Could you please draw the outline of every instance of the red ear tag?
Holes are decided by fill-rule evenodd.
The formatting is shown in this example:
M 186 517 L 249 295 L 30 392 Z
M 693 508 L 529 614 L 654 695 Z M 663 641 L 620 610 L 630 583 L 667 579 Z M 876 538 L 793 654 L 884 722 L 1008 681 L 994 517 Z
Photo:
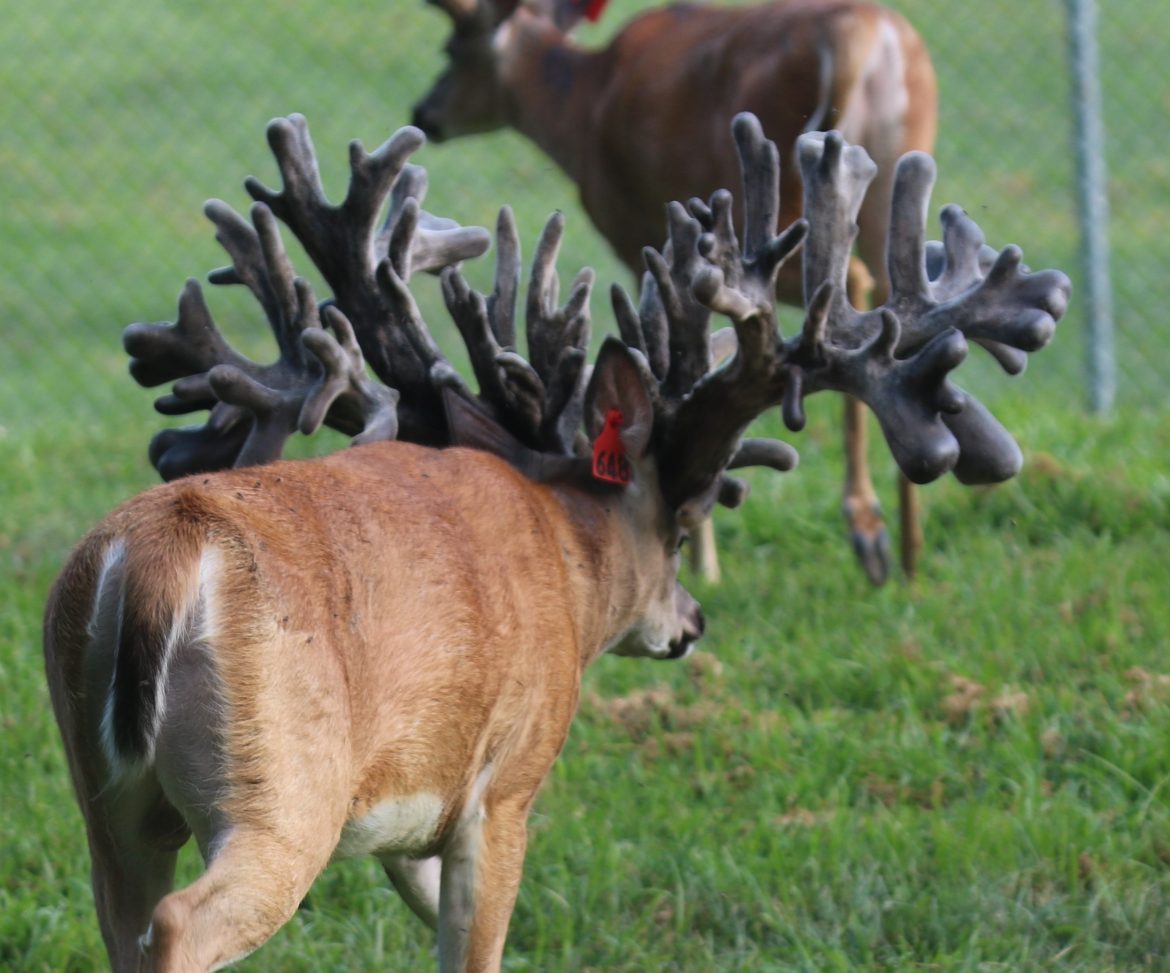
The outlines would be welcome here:
M 619 410 L 611 409 L 606 414 L 605 426 L 595 441 L 593 447 L 592 472 L 596 479 L 624 486 L 630 483 L 632 472 L 621 438 L 620 431 L 623 415 Z
M 597 22 L 600 18 L 608 0 L 586 0 L 586 5 L 584 13 L 584 17 L 590 22 Z

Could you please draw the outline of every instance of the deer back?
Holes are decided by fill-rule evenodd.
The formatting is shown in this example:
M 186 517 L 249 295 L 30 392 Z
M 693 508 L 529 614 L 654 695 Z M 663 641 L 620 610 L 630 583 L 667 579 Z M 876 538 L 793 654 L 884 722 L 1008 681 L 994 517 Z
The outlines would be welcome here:
M 676 580 L 647 490 L 637 494 L 574 483 L 552 486 L 531 482 L 505 461 L 476 449 L 435 450 L 403 443 L 376 443 L 309 462 L 290 462 L 188 478 L 152 489 L 119 508 L 79 545 L 54 590 L 46 616 L 48 673 L 58 698 L 74 701 L 77 722 L 99 729 L 104 759 L 117 775 L 134 775 L 155 761 L 160 739 L 184 746 L 169 724 L 198 725 L 191 708 L 207 712 L 207 699 L 183 698 L 194 665 L 214 691 L 212 741 L 202 732 L 185 746 L 215 744 L 232 769 L 226 790 L 237 791 L 242 807 L 227 799 L 224 813 L 235 822 L 289 809 L 258 805 L 254 794 L 231 781 L 318 773 L 295 763 L 332 766 L 355 807 L 371 805 L 387 794 L 435 794 L 448 815 L 457 811 L 476 768 L 501 751 L 528 752 L 542 771 L 564 742 L 583 666 L 641 619 L 665 587 L 667 602 Z M 174 766 L 188 759 L 171 753 L 160 758 Z

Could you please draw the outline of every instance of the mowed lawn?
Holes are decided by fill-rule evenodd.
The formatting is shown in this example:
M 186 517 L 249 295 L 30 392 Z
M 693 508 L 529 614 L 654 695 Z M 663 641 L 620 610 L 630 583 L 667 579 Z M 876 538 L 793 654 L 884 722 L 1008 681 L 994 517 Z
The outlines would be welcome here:
M 1053 346 L 1011 383 L 981 367 L 972 378 L 1025 447 L 1026 472 L 1006 487 L 969 491 L 949 479 L 925 490 L 926 545 L 920 578 L 872 590 L 852 563 L 839 518 L 838 403 L 819 396 L 799 437 L 802 465 L 789 476 L 757 475 L 746 507 L 716 515 L 726 578 L 717 589 L 691 581 L 710 622 L 699 654 L 677 665 L 606 658 L 593 669 L 567 750 L 537 802 L 525 876 L 505 956 L 508 971 L 1162 970 L 1170 968 L 1170 660 L 1170 567 L 1170 413 L 1156 387 L 1127 388 L 1114 416 L 1086 418 L 1079 374 L 1079 310 L 1075 307 Z M 159 421 L 127 376 L 118 336 L 127 322 L 172 317 L 179 287 L 222 262 L 199 205 L 213 195 L 244 207 L 243 175 L 275 179 L 262 128 L 270 116 L 296 110 L 308 115 L 330 192 L 341 196 L 347 140 L 376 145 L 400 124 L 438 66 L 442 18 L 420 5 L 358 3 L 331 11 L 306 3 L 172 5 L 152 11 L 119 0 L 95 13 L 52 0 L 14 12 L 0 41 L 0 253 L 0 800 L 0 971 L 91 971 L 106 968 L 89 888 L 86 845 L 48 704 L 40 658 L 40 616 L 47 590 L 73 542 L 112 505 L 155 482 L 144 448 Z M 1067 144 L 1057 5 L 991 3 L 963 15 L 921 1 L 903 5 L 935 49 L 945 92 L 937 206 L 952 200 L 968 205 L 995 244 L 1019 242 L 1033 266 L 1075 267 Z M 292 922 L 240 970 L 426 970 L 434 963 L 434 938 L 400 903 L 372 861 L 331 867 Z M 562 274 L 593 264 L 603 285 L 624 279 L 548 162 L 511 136 L 497 135 L 419 153 L 431 176 L 430 209 L 489 227 L 502 201 L 515 205 L 528 254 L 543 216 L 558 207 L 569 215 Z M 1124 160 L 1125 273 L 1138 260 L 1156 268 L 1161 161 L 1152 154 Z M 269 354 L 259 317 L 240 295 L 216 291 L 209 298 L 226 332 L 256 355 Z M 453 339 L 432 280 L 419 281 L 420 301 L 441 342 Z M 893 510 L 892 467 L 874 444 L 881 493 Z M 609 330 L 604 288 L 594 298 L 595 330 Z M 1165 20 L 1161 8 L 1145 0 L 1124 15 Z M 182 876 L 195 875 L 198 856 L 185 854 Z M 637 5 L 614 0 L 617 21 Z M 1107 60 L 1110 79 L 1127 65 Z

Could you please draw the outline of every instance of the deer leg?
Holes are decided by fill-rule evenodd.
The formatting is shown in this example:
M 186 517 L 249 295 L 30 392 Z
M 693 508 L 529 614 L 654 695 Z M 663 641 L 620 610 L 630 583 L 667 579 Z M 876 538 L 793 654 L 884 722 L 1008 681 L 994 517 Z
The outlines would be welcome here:
M 854 397 L 846 396 L 844 403 L 844 443 L 846 470 L 842 511 L 848 525 L 853 548 L 870 582 L 879 586 L 887 580 L 890 568 L 889 538 L 878 498 L 871 479 L 868 464 L 868 417 L 865 405 Z M 862 262 L 854 257 L 850 262 L 847 280 L 848 298 L 855 308 L 869 307 L 874 291 L 874 280 Z
M 467 816 L 443 854 L 438 934 L 440 973 L 498 973 L 508 926 L 518 892 L 526 846 L 527 802 L 497 802 Z
M 54 705 L 62 733 L 70 771 L 85 824 L 91 861 L 91 880 L 100 929 L 113 973 L 134 973 L 139 967 L 138 939 L 147 928 L 154 907 L 173 887 L 177 852 L 192 834 L 176 808 L 168 801 L 155 772 L 113 781 L 99 744 L 101 710 L 111 675 L 99 645 L 91 647 L 86 663 L 81 706 L 75 709 L 54 698 Z M 47 633 L 46 652 L 63 653 L 60 632 Z
M 91 873 L 96 909 L 103 938 L 114 973 L 132 973 L 139 968 L 138 939 L 146 929 L 156 904 L 172 889 L 178 848 L 188 839 L 189 833 L 181 818 L 165 801 L 156 781 L 151 779 L 127 786 L 111 788 L 109 793 L 84 802 L 92 866 Z
M 846 397 L 844 408 L 844 428 L 846 463 L 846 479 L 843 511 L 850 529 L 851 540 L 856 554 L 870 582 L 880 586 L 887 580 L 890 568 L 889 538 L 878 498 L 870 476 L 868 462 L 868 414 L 863 403 L 852 397 Z M 850 263 L 847 281 L 848 297 L 855 308 L 871 307 L 876 283 L 863 262 L 854 258 Z
M 721 577 L 713 525 L 713 521 L 707 517 L 696 529 L 691 539 L 690 554 L 690 565 L 692 570 L 709 583 L 718 583 Z
M 140 941 L 145 973 L 205 973 L 241 959 L 267 941 L 294 913 L 316 876 L 325 867 L 334 842 L 319 835 L 312 837 L 305 828 L 296 834 L 285 834 L 271 828 L 237 827 L 225 831 L 211 841 L 214 851 L 205 874 L 186 888 L 166 896 L 155 908 L 149 927 Z
M 869 580 L 875 585 L 882 585 L 888 577 L 890 564 L 889 537 L 882 515 L 880 503 L 870 477 L 867 458 L 868 433 L 866 408 L 862 402 L 850 396 L 844 398 L 844 431 L 846 466 L 843 513 L 847 522 L 854 550 Z
M 436 930 L 438 922 L 440 895 L 441 859 L 437 856 L 420 859 L 397 855 L 388 855 L 380 859 L 390 881 L 411 910 L 431 928 Z
M 899 469 L 898 476 L 898 486 L 900 506 L 900 555 L 903 572 L 907 578 L 913 578 L 916 573 L 918 557 L 923 545 L 923 536 L 921 526 L 919 504 L 919 492 L 915 484 L 911 481 Z

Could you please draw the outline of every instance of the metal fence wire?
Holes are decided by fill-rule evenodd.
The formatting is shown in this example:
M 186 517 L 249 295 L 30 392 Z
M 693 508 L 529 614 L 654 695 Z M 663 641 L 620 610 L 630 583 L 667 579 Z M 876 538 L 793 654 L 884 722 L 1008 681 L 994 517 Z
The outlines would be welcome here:
M 277 177 L 262 135 L 269 118 L 298 110 L 308 117 L 327 186 L 339 198 L 346 180 L 346 143 L 355 136 L 372 148 L 409 119 L 409 108 L 440 70 L 446 25 L 439 12 L 420 3 L 146 3 L 117 0 L 94 8 L 46 0 L 7 6 L 0 44 L 0 305 L 5 363 L 0 378 L 0 427 L 58 413 L 101 416 L 130 384 L 118 336 L 130 321 L 170 319 L 182 282 L 224 262 L 199 209 L 214 195 L 245 209 L 242 177 L 252 172 L 273 185 Z M 1069 405 L 1087 402 L 1082 275 L 1073 144 L 1078 103 L 1070 76 L 1068 9 L 1062 0 L 987 0 L 978 4 L 940 4 L 933 0 L 891 0 L 924 35 L 940 78 L 941 118 L 936 154 L 940 175 L 931 210 L 956 201 L 973 214 L 995 246 L 1020 242 L 1030 265 L 1066 269 L 1074 279 L 1075 301 L 1052 349 L 1034 364 L 1026 394 L 1059 384 Z M 1170 8 L 1158 0 L 1105 4 L 1098 33 L 1111 225 L 1090 228 L 1111 244 L 1119 408 L 1140 407 L 1160 399 L 1170 346 L 1160 315 L 1170 302 L 1163 224 L 1170 205 L 1170 157 L 1163 145 L 1170 99 Z M 545 157 L 513 133 L 497 133 L 424 148 L 417 158 L 431 173 L 427 208 L 465 223 L 492 226 L 500 203 L 514 205 L 529 253 L 545 214 L 563 208 L 570 221 L 561 272 L 592 263 L 602 283 L 631 281 L 575 205 L 575 190 Z M 217 316 L 236 340 L 268 355 L 260 327 L 246 302 L 216 291 Z M 581 44 L 600 45 L 647 1 L 614 0 L 600 22 L 578 32 Z M 598 330 L 607 327 L 604 288 L 593 297 Z

